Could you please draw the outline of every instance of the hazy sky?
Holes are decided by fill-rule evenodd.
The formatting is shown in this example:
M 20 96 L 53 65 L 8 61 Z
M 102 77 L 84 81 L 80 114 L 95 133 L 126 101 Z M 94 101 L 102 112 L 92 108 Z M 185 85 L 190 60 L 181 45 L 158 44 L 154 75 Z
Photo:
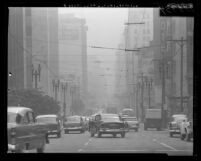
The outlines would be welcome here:
M 87 37 L 87 42 L 89 46 L 97 46 L 106 47 L 117 48 L 120 41 L 121 34 L 123 33 L 125 25 L 124 24 L 127 20 L 128 9 L 126 8 L 70 8 L 66 7 L 68 8 L 60 8 L 59 12 L 66 13 L 74 13 L 75 16 L 78 17 L 86 19 L 86 25 L 88 26 Z M 116 50 L 102 49 L 98 49 L 88 48 L 88 54 L 97 55 L 100 61 L 102 61 L 101 66 L 105 68 L 110 68 L 110 70 L 106 70 L 109 74 L 114 72 L 115 54 Z M 107 79 L 108 85 L 113 84 L 114 78 L 115 77 L 108 76 Z M 108 90 L 112 92 L 112 86 L 108 86 Z

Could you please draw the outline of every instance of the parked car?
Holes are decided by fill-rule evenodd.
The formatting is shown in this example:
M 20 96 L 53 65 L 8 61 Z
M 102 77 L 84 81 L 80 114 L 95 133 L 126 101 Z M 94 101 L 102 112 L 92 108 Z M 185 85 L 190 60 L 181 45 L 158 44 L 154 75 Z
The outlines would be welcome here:
M 47 115 L 39 115 L 36 117 L 36 121 L 39 123 L 45 123 L 47 125 L 48 131 L 48 136 L 51 135 L 57 135 L 58 138 L 62 137 L 61 136 L 62 130 L 61 125 L 61 121 L 60 121 L 58 116 L 54 114 L 51 114 Z
M 185 120 L 187 120 L 187 116 L 183 114 L 175 114 L 177 115 L 172 115 L 171 120 L 171 122 L 169 124 L 169 133 L 170 137 L 173 137 L 174 134 L 180 134 L 180 129 L 181 123 Z
M 129 131 L 131 129 L 132 129 L 136 131 L 137 132 L 139 128 L 139 122 L 136 117 L 121 117 L 122 120 L 127 122 Z
M 26 150 L 31 150 L 36 149 L 38 153 L 40 153 L 44 152 L 45 147 L 46 143 L 49 143 L 48 135 L 47 134 L 47 130 L 45 126 L 45 124 L 40 124 L 36 123 L 34 116 L 34 113 L 32 109 L 25 107 L 8 107 L 7 112 L 7 127 L 8 147 L 8 152 L 20 153 L 25 151 Z
M 193 121 L 191 120 L 183 120 L 182 124 L 181 122 L 180 131 L 180 136 L 181 140 L 182 140 L 186 139 L 184 140 L 189 141 L 191 140 L 192 137 L 193 139 Z
M 69 133 L 71 131 L 80 131 L 80 133 L 84 133 L 85 131 L 85 125 L 83 120 L 81 116 L 77 116 L 77 115 L 75 116 L 70 116 L 66 118 L 63 126 L 65 134 Z
M 100 113 L 102 114 L 96 114 L 93 116 L 92 117 L 92 121 L 91 119 L 89 123 L 90 129 L 90 133 L 92 138 L 95 134 L 97 134 L 99 138 L 100 136 L 101 138 L 102 134 L 112 134 L 115 138 L 117 134 L 120 134 L 122 138 L 124 138 L 126 133 L 126 125 L 120 118 L 117 114 L 106 114 Z

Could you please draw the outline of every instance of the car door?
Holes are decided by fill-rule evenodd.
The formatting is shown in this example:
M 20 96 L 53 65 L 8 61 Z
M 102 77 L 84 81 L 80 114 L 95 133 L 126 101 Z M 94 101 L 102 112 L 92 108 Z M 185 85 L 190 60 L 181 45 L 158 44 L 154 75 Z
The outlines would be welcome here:
M 27 114 L 28 119 L 29 123 L 29 128 L 28 126 L 29 131 L 30 141 L 30 148 L 33 149 L 40 147 L 41 147 L 45 140 L 45 135 L 43 129 L 43 127 L 36 123 L 34 116 L 34 113 L 32 111 L 28 111 Z

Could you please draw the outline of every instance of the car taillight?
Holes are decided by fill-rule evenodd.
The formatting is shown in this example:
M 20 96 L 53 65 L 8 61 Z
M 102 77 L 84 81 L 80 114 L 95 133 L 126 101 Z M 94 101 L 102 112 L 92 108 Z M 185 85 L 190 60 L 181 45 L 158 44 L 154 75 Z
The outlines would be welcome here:
M 16 133 L 16 131 L 13 127 L 10 131 L 11 140 L 11 144 L 15 144 L 16 142 L 16 137 L 15 139 Z

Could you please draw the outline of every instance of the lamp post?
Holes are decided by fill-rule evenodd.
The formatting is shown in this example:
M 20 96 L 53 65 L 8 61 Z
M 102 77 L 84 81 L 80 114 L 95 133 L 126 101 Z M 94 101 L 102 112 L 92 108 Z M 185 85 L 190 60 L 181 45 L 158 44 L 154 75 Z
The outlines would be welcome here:
M 63 116 L 65 119 L 66 115 L 66 94 L 68 86 L 67 82 L 66 82 L 62 84 L 62 90 L 64 98 L 63 109 Z
M 35 86 L 36 90 L 38 87 L 37 82 L 39 81 L 40 82 L 41 68 L 40 64 L 38 64 L 38 69 L 36 70 L 34 70 L 34 66 L 32 64 L 32 82 L 33 80 L 33 76 L 35 79 Z M 39 78 L 39 79 L 38 80 L 38 78 Z
M 57 93 L 59 90 L 60 80 L 55 81 L 53 78 L 52 82 L 53 86 L 53 92 L 55 92 L 55 99 L 57 102 Z

